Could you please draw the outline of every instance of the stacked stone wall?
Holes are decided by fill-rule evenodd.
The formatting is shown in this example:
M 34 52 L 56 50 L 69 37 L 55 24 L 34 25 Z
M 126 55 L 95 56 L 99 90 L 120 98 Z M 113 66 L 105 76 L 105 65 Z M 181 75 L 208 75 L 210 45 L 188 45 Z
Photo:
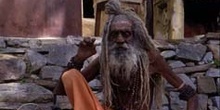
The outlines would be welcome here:
M 30 110 L 40 106 L 42 110 L 50 110 L 53 105 L 53 95 L 52 91 L 56 84 L 69 59 L 76 54 L 78 48 L 76 45 L 81 41 L 81 37 L 69 36 L 65 38 L 26 38 L 0 37 L 0 110 L 15 110 L 25 108 Z M 178 76 L 182 78 L 184 82 L 196 89 L 199 96 L 199 102 L 200 110 L 220 110 L 220 56 L 220 33 L 209 33 L 204 36 L 198 36 L 193 39 L 186 39 L 179 41 L 168 41 L 154 40 L 155 44 L 161 52 L 161 55 L 165 58 L 169 65 Z M 186 102 L 179 99 L 178 96 L 179 93 L 175 92 L 173 87 L 165 81 L 164 84 L 165 95 L 163 95 L 163 110 L 185 110 L 186 106 Z M 98 78 L 97 78 L 88 83 L 101 101 L 102 99 L 102 94 L 99 89 L 101 84 Z M 72 108 L 66 96 L 58 96 L 56 105 L 63 109 L 70 109 Z M 84 66 L 90 63 L 90 61 L 100 53 L 100 46 L 97 46 L 97 54 L 93 56 L 86 61 Z M 101 38 L 97 38 L 96 42 L 99 44 L 101 42 Z

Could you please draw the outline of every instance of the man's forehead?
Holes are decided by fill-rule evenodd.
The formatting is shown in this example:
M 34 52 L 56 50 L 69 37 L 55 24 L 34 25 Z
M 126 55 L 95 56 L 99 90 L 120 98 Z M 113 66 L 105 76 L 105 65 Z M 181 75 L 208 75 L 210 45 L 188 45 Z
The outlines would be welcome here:
M 118 15 L 114 17 L 113 22 L 113 23 L 116 22 L 130 22 L 131 24 L 131 21 L 126 17 L 128 16 L 122 15 Z
M 131 21 L 124 15 L 118 15 L 116 16 L 115 16 L 111 25 L 111 29 L 114 29 L 112 30 L 117 29 L 115 30 L 120 29 L 130 29 L 132 25 Z
M 118 21 L 112 22 L 112 25 L 110 26 L 125 26 L 123 25 L 128 26 L 132 26 L 131 22 L 129 21 L 121 20 L 123 21 Z

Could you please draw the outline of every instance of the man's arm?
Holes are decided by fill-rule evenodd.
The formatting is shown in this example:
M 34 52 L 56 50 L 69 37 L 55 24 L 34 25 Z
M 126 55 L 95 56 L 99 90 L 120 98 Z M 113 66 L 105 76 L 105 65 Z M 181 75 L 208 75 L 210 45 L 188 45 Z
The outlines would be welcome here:
M 95 40 L 94 38 L 90 38 L 88 37 L 83 39 L 78 46 L 79 46 L 79 48 L 76 55 L 73 57 L 70 63 L 70 69 L 72 64 L 73 65 L 72 68 L 78 69 L 80 71 L 82 67 L 85 60 L 90 57 L 96 53 L 95 45 L 94 44 Z M 96 58 L 85 68 L 81 71 L 82 75 L 84 76 L 87 81 L 88 82 L 95 78 L 99 73 L 99 69 L 100 67 L 99 63 L 99 59 L 98 57 Z
M 197 110 L 198 101 L 197 98 L 196 91 L 190 86 L 185 84 L 182 80 L 182 79 L 177 76 L 168 65 L 164 58 L 160 55 L 159 51 L 154 50 L 148 53 L 150 53 L 149 57 L 154 58 L 154 61 L 150 64 L 153 66 L 157 73 L 161 74 L 169 83 L 175 87 L 178 92 L 180 92 L 180 98 L 187 101 L 187 110 Z
M 88 82 L 95 78 L 99 73 L 100 66 L 99 61 L 99 57 L 98 57 L 92 61 L 86 68 L 81 71 L 81 72 L 87 81 Z
M 72 57 L 67 66 L 67 68 L 63 73 L 66 71 L 68 71 L 70 69 L 76 69 L 80 71 L 83 66 L 84 61 L 88 58 L 96 53 L 94 42 L 95 42 L 95 39 L 88 38 L 84 38 L 80 43 L 78 46 L 79 46 L 79 48 L 76 55 Z M 88 67 L 81 71 L 83 75 L 88 82 L 93 79 L 95 78 L 95 77 L 99 72 L 99 65 L 98 58 L 96 58 Z M 61 79 L 62 75 L 61 75 L 60 79 L 57 84 L 53 91 L 55 95 L 66 95 L 66 93 L 64 89 L 63 83 Z

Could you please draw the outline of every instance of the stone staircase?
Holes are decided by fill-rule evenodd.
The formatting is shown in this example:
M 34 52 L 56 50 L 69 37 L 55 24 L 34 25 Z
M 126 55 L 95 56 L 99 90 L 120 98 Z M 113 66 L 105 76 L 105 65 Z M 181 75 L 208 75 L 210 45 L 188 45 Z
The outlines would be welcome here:
M 36 105 L 43 110 L 50 110 L 53 105 L 53 95 L 52 91 L 66 65 L 70 58 L 76 54 L 77 48 L 76 44 L 78 44 L 82 39 L 82 37 L 69 36 L 65 38 L 24 38 L 4 37 L 0 37 L 0 110 L 33 110 Z M 176 74 L 182 78 L 187 83 L 191 85 L 196 89 L 200 99 L 199 102 L 200 110 L 220 110 L 220 88 L 220 33 L 209 33 L 203 36 L 198 36 L 191 39 L 187 39 L 176 41 L 168 41 L 154 40 L 155 44 L 161 52 L 161 54 L 166 60 Z M 179 99 L 178 94 L 174 91 L 172 86 L 165 82 L 165 89 L 167 94 L 163 96 L 163 110 L 185 110 L 186 106 L 186 102 Z M 65 110 L 69 110 L 72 108 L 66 96 L 58 96 L 56 105 Z M 89 84 L 101 101 L 102 99 L 102 94 L 99 89 L 101 84 L 98 78 L 90 82 Z M 85 63 L 84 67 L 92 61 L 100 52 L 100 45 L 97 48 L 97 54 L 88 59 Z M 101 42 L 101 38 L 97 38 L 96 42 Z

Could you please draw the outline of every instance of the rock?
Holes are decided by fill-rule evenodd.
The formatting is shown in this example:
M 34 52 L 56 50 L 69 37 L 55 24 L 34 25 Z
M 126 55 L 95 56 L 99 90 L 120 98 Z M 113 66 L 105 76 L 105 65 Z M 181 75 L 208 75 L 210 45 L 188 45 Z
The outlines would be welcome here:
M 175 92 L 170 92 L 170 99 L 171 109 L 174 110 L 187 110 L 185 109 L 186 107 L 186 102 L 185 101 L 181 101 L 179 98 L 179 93 Z
M 32 74 L 28 76 L 32 79 L 40 79 L 40 77 L 39 76 L 35 74 Z
M 25 48 L 19 48 L 9 47 L 5 47 L 7 48 L 0 49 L 0 54 L 24 54 L 26 50 Z
M 17 57 L 10 55 L 0 54 L 0 83 L 1 81 L 12 80 L 16 80 L 20 79 L 24 76 L 26 68 L 26 65 L 24 61 Z
M 189 85 L 196 90 L 196 87 L 194 83 L 187 75 L 183 74 L 178 74 L 178 76 L 182 79 L 184 83 Z
M 94 90 L 100 90 L 102 88 L 102 84 L 101 83 L 98 79 L 95 79 L 89 82 L 89 86 Z
M 207 46 L 209 47 L 209 49 L 213 52 L 214 56 L 214 60 L 215 59 L 219 61 L 220 61 L 220 45 L 215 45 L 211 44 Z
M 41 42 L 42 46 L 49 45 L 62 45 L 67 44 L 66 38 L 61 38 L 55 37 L 57 38 L 53 37 L 48 38 L 44 39 L 46 38 L 37 38 L 42 41 Z
M 27 103 L 22 105 L 16 110 L 42 110 L 40 106 L 38 104 L 32 103 Z
M 174 68 L 173 71 L 174 72 L 179 74 L 184 73 L 191 73 L 205 71 L 209 69 L 212 65 L 213 64 L 209 63 L 207 64 L 201 65 L 190 67 L 184 67 Z
M 164 106 L 163 105 L 162 110 L 169 110 L 169 107 L 168 106 Z
M 57 95 L 56 98 L 57 96 L 56 104 L 55 105 L 63 110 L 64 109 L 72 109 L 72 107 L 67 96 L 63 96 Z
M 210 77 L 198 77 L 197 82 L 198 89 L 198 93 L 204 94 L 202 93 L 207 94 L 205 93 L 209 94 L 207 93 L 213 93 L 217 92 L 217 90 L 214 79 Z
M 76 45 L 80 43 L 83 39 L 82 37 L 73 36 L 69 35 L 71 36 L 67 36 L 66 40 L 68 44 L 72 44 Z
M 176 55 L 175 51 L 169 50 L 165 50 L 167 51 L 163 51 L 160 53 L 165 59 L 174 57 Z
M 7 45 L 13 47 L 29 47 L 29 42 L 28 44 L 29 40 L 28 39 L 14 38 L 10 39 L 7 40 Z
M 216 78 L 220 77 L 220 68 L 211 68 L 206 72 L 206 76 L 214 77 L 218 77 Z
M 198 94 L 198 105 L 199 109 L 197 110 L 207 110 L 208 100 L 208 95 L 202 94 Z
M 0 39 L 0 48 L 5 48 L 6 46 L 5 40 L 4 39 Z
M 209 63 L 213 61 L 213 56 L 212 52 L 207 52 L 204 57 L 202 61 L 206 63 Z
M 105 102 L 104 101 L 104 96 L 103 92 L 99 92 L 95 93 L 96 96 L 101 103 Z
M 186 110 L 187 106 L 187 102 L 182 100 L 180 100 L 180 110 Z
M 55 45 L 49 45 L 46 47 L 44 48 L 47 48 L 49 51 L 48 60 L 49 58 L 49 63 L 53 65 L 62 66 L 66 66 L 69 61 L 71 58 L 71 57 L 75 56 L 76 52 L 77 52 L 77 48 L 76 45 L 69 45 L 71 44 L 64 45 L 66 44 L 62 45 L 57 45 L 53 44 Z
M 206 34 L 206 38 L 211 39 L 219 40 L 220 38 L 220 33 L 219 33 L 210 32 Z
M 38 39 L 31 39 L 27 42 L 29 43 L 29 47 L 32 48 L 40 48 L 41 44 L 42 46 L 42 41 Z
M 213 106 L 213 102 L 209 97 L 208 102 L 208 106 Z
M 196 77 L 201 77 L 205 76 L 205 72 L 197 72 L 191 75 L 191 77 L 193 77 L 198 78 Z
M 219 109 L 213 106 L 208 106 L 209 110 L 219 110 Z
M 15 110 L 52 110 L 52 108 L 53 104 L 51 103 L 42 103 L 44 104 L 38 103 L 27 103 L 23 104 Z
M 40 47 L 42 45 L 42 41 L 40 39 L 36 38 L 28 38 L 22 39 L 24 38 L 20 38 L 16 37 L 18 38 L 8 38 L 6 41 L 8 46 L 13 47 L 18 47 L 33 48 Z
M 196 84 L 197 79 L 192 77 L 192 78 L 189 79 L 191 80 L 193 84 Z
M 57 82 L 49 80 L 44 80 L 41 79 L 37 80 L 32 81 L 37 84 L 46 88 L 52 89 L 56 86 Z
M 0 110 L 17 110 L 22 104 L 23 103 L 11 102 L 0 102 Z
M 220 40 L 209 40 L 208 43 L 209 44 L 219 45 L 220 44 Z
M 41 54 L 40 54 L 37 52 L 31 50 L 27 50 L 27 51 L 24 57 L 27 62 L 28 66 L 28 70 L 30 71 L 27 71 L 31 73 L 38 70 L 39 70 L 39 69 L 47 64 L 47 58 L 45 57 Z
M 193 62 L 188 62 L 184 64 L 188 67 L 192 67 L 195 66 L 195 63 Z
M 204 65 L 206 63 L 204 61 L 200 61 L 199 63 L 198 61 L 198 65 Z
M 216 108 L 220 108 L 220 96 L 214 96 L 216 97 L 211 97 L 212 103 L 213 101 L 213 106 L 218 107 Z
M 0 84 L 0 102 L 12 102 L 27 103 L 31 103 L 35 102 L 36 103 L 51 102 L 53 98 L 53 96 L 52 92 L 44 88 L 33 83 L 9 83 L 5 84 Z
M 185 67 L 186 66 L 183 62 L 179 61 L 167 61 L 169 62 L 169 66 L 172 68 L 174 68 Z
M 176 49 L 177 53 L 177 57 L 189 60 L 196 61 L 200 61 L 204 55 L 206 51 L 207 47 L 201 44 L 194 44 L 184 43 L 180 43 L 178 46 L 177 51 Z
M 53 103 L 51 102 L 47 103 L 37 103 L 41 109 L 42 110 L 52 110 Z
M 60 76 L 64 70 L 64 68 L 57 66 L 45 66 L 41 69 L 40 74 L 40 75 L 42 79 L 46 79 L 59 80 Z

